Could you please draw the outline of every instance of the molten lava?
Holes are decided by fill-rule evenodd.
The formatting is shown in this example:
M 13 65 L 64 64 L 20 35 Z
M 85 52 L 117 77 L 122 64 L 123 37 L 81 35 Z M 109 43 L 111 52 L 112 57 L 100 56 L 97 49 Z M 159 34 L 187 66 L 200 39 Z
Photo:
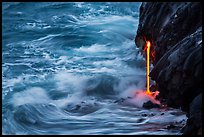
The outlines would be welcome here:
M 144 52 L 146 52 L 146 82 L 147 80 L 146 85 L 146 90 L 137 90 L 133 91 L 135 92 L 134 94 L 136 99 L 138 100 L 149 101 L 153 103 L 154 104 L 156 104 L 160 105 L 160 102 L 155 98 L 159 95 L 159 91 L 156 90 L 156 86 L 152 86 L 151 88 L 152 88 L 151 90 L 153 91 L 150 91 L 150 79 L 149 75 L 150 71 L 150 54 L 151 54 L 150 50 L 151 46 L 151 42 L 145 39 L 146 43 L 144 48 Z
M 151 95 L 150 88 L 150 79 L 149 75 L 150 71 L 150 57 L 149 59 L 150 53 L 150 48 L 151 44 L 150 41 L 147 41 L 146 43 L 146 47 L 145 47 L 147 55 L 146 53 L 146 65 L 147 65 L 146 69 L 146 73 L 147 85 L 146 94 Z

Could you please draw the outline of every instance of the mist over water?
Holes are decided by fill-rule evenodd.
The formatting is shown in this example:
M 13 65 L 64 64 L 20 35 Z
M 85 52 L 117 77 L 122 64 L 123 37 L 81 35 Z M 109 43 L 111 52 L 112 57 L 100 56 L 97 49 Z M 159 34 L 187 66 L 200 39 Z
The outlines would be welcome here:
M 3 2 L 2 5 L 2 101 L 2 133 L 5 134 L 180 134 L 178 129 L 172 130 L 166 129 L 167 125 L 178 122 L 181 126 L 186 120 L 185 114 L 175 115 L 181 111 L 172 108 L 160 109 L 153 109 L 149 110 L 142 108 L 143 103 L 149 100 L 157 101 L 143 93 L 146 81 L 145 60 L 139 52 L 134 43 L 139 17 L 139 8 L 141 3 L 133 2 L 129 3 L 123 2 L 83 2 L 27 3 L 11 3 Z M 130 97 L 134 97 L 123 103 L 117 103 L 118 100 Z

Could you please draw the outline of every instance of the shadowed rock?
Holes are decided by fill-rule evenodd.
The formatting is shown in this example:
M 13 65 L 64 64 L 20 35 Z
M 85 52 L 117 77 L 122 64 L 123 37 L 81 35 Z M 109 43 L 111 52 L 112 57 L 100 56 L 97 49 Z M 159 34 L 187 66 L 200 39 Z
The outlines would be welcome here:
M 149 101 L 145 103 L 144 102 L 143 107 L 147 109 L 156 108 L 160 108 L 160 105 L 154 103 L 150 101 Z

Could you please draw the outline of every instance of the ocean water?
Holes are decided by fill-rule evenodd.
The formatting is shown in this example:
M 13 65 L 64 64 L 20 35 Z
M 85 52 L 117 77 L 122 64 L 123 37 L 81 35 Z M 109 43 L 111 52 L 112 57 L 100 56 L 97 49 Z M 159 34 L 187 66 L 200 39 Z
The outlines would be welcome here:
M 2 104 L 2 134 L 109 134 L 133 134 L 137 135 L 168 134 L 181 134 L 179 129 L 183 126 L 186 121 L 186 115 L 177 109 L 169 108 L 158 109 L 154 108 L 149 110 L 142 108 L 143 103 L 151 99 L 141 92 L 136 95 L 135 92 L 141 89 L 145 89 L 145 59 L 138 51 L 134 42 L 136 34 L 139 17 L 139 8 L 142 3 L 132 2 L 61 2 L 49 3 L 45 2 L 39 3 L 35 2 L 23 3 L 18 2 L 14 3 L 3 2 L 2 5 Z M 168 125 L 177 125 L 169 130 Z

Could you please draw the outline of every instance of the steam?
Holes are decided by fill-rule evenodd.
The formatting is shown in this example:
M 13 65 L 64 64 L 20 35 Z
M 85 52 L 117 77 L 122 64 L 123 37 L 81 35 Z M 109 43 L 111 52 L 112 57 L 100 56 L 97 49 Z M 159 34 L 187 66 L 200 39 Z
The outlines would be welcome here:
M 142 108 L 144 103 L 148 102 L 149 101 L 150 101 L 155 104 L 160 104 L 160 102 L 154 98 L 160 93 L 157 91 L 155 92 L 155 96 L 153 96 L 146 94 L 145 90 L 141 90 L 143 89 L 136 87 L 138 86 L 131 86 L 120 95 L 123 98 L 128 98 L 125 100 L 125 104 L 132 105 L 136 107 Z
M 145 93 L 146 92 L 142 90 L 138 90 L 134 92 L 135 94 L 135 96 L 131 99 L 129 101 L 130 103 L 135 105 L 139 107 L 142 107 L 144 103 L 150 101 L 155 104 L 159 104 L 161 103 L 157 100 L 156 100 L 154 96 L 151 96 Z

